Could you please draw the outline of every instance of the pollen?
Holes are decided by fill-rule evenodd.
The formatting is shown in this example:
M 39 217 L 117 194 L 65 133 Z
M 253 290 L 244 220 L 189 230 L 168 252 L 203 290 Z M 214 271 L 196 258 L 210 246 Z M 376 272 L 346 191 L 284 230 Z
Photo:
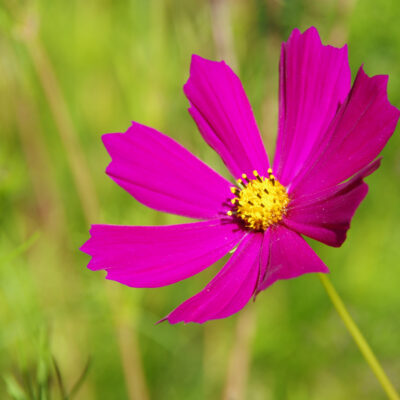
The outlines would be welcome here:
M 268 177 L 260 176 L 257 171 L 253 171 L 254 177 L 249 178 L 246 174 L 242 174 L 242 179 L 237 179 L 238 185 L 230 188 L 235 197 L 231 201 L 233 209 L 226 214 L 233 217 L 233 215 L 242 220 L 247 228 L 258 231 L 265 231 L 268 227 L 277 223 L 281 220 L 286 213 L 289 202 L 289 197 L 286 189 L 274 176 L 271 169 L 268 169 Z

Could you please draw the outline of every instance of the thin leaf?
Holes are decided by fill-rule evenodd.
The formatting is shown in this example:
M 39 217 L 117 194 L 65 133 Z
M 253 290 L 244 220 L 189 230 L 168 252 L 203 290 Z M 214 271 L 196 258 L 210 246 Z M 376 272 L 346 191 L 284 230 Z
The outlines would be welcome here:
M 68 400 L 68 396 L 66 392 L 65 387 L 63 383 L 61 373 L 58 365 L 55 358 L 53 356 L 53 362 L 56 374 L 57 380 L 61 395 L 63 400 Z
M 28 397 L 31 400 L 35 400 L 34 388 L 32 384 L 32 378 L 27 370 L 22 375 L 22 376 Z
M 7 391 L 10 396 L 15 400 L 28 400 L 27 396 L 26 395 L 18 382 L 14 376 L 10 375 L 5 375 L 3 378 L 6 384 Z
M 89 357 L 83 370 L 80 376 L 75 384 L 71 390 L 70 395 L 69 393 L 69 397 L 71 400 L 76 393 L 77 393 L 84 381 L 87 375 L 91 365 L 91 358 Z

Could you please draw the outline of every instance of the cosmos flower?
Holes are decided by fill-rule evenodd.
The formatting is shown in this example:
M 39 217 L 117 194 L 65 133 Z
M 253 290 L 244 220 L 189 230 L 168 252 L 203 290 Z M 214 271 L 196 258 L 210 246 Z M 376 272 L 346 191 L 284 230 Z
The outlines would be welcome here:
M 380 159 L 376 159 L 395 129 L 400 112 L 387 99 L 387 76 L 368 77 L 361 66 L 352 86 L 346 46 L 340 49 L 322 45 L 317 30 L 312 27 L 302 34 L 295 29 L 287 42 L 283 43 L 280 64 L 279 119 L 277 143 L 273 165 L 269 161 L 250 105 L 239 79 L 225 62 L 210 61 L 194 55 L 192 59 L 189 78 L 183 89 L 190 103 L 189 111 L 205 140 L 219 155 L 236 181 L 232 184 L 170 138 L 153 129 L 134 122 L 126 132 L 103 135 L 103 141 L 112 159 L 106 171 L 113 180 L 144 205 L 160 211 L 191 217 L 201 221 L 172 226 L 130 226 L 92 225 L 91 237 L 81 249 L 92 257 L 88 269 L 107 271 L 107 278 L 132 287 L 153 288 L 172 284 L 195 275 L 235 249 L 228 262 L 203 290 L 186 301 L 164 318 L 170 322 L 198 322 L 227 317 L 243 308 L 249 300 L 278 280 L 294 278 L 306 273 L 329 272 L 325 265 L 302 237 L 304 235 L 331 246 L 340 246 L 344 241 L 353 215 L 369 188 L 363 180 L 380 166 Z

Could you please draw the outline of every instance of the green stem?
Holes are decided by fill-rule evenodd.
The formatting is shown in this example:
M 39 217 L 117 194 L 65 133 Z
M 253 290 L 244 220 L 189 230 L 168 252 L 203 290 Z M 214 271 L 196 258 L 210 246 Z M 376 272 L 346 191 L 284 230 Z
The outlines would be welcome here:
M 344 304 L 332 284 L 329 278 L 326 274 L 319 273 L 318 275 L 322 283 L 336 310 L 343 321 L 350 334 L 351 334 L 359 349 L 383 388 L 390 400 L 400 400 L 400 398 L 376 357 L 362 334 L 348 312 Z

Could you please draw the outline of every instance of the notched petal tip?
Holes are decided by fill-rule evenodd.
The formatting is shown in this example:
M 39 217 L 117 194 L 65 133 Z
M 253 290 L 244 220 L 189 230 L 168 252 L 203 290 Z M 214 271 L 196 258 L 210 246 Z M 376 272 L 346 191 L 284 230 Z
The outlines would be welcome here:
M 371 91 L 374 90 L 376 94 L 382 96 L 385 104 L 386 104 L 387 110 L 391 110 L 393 113 L 393 118 L 396 119 L 396 123 L 399 118 L 400 114 L 400 110 L 391 103 L 388 96 L 388 89 L 389 75 L 386 74 L 370 75 L 367 74 L 364 69 L 364 64 L 362 64 L 359 69 L 354 83 L 354 87 L 356 84 L 363 85 L 371 85 Z
M 332 46 L 328 44 L 324 45 L 319 34 L 318 30 L 315 26 L 311 26 L 302 32 L 297 28 L 294 29 L 286 42 L 283 42 L 283 45 L 285 45 L 291 41 L 291 40 L 298 39 L 305 41 L 314 41 L 314 44 L 322 47 L 327 48 L 333 49 L 345 52 L 346 58 L 347 60 L 348 47 L 346 43 L 341 47 Z
M 313 25 L 303 32 L 304 39 L 305 38 L 314 40 L 319 43 L 318 44 L 322 45 L 322 42 L 318 31 Z
M 283 45 L 287 45 L 291 42 L 299 40 L 303 40 L 305 41 L 309 40 L 318 42 L 317 44 L 323 45 L 318 31 L 313 25 L 302 32 L 297 28 L 294 28 L 286 42 L 283 42 Z
M 100 269 L 96 260 L 97 248 L 99 247 L 97 243 L 99 237 L 101 237 L 101 232 L 104 225 L 94 224 L 90 228 L 89 232 L 90 238 L 78 249 L 82 252 L 90 256 L 91 258 L 88 264 L 87 263 L 87 268 L 92 271 L 96 271 Z M 108 225 L 111 226 L 113 225 Z
M 116 132 L 114 133 L 110 133 L 104 134 L 100 137 L 106 150 L 111 159 L 105 170 L 106 174 L 110 176 L 110 172 L 111 165 L 114 159 L 118 153 L 118 145 L 119 147 L 122 139 L 123 141 L 123 136 L 125 133 Z
M 361 64 L 361 65 L 358 70 L 355 81 L 359 80 L 358 84 L 367 84 L 371 85 L 371 89 L 381 90 L 386 92 L 387 91 L 387 87 L 389 76 L 384 74 L 370 75 L 366 73 L 364 68 L 364 64 Z
M 86 242 L 78 249 L 82 252 L 86 254 L 91 255 L 90 251 L 91 247 L 91 243 L 95 229 L 96 225 L 91 225 L 90 230 L 89 228 L 89 233 L 90 237 L 86 240 Z
M 218 65 L 226 67 L 230 69 L 231 69 L 227 63 L 223 60 L 211 60 L 203 57 L 196 54 L 192 54 L 191 61 L 190 69 L 190 73 L 195 72 L 197 68 L 201 68 L 209 66 L 214 66 Z

